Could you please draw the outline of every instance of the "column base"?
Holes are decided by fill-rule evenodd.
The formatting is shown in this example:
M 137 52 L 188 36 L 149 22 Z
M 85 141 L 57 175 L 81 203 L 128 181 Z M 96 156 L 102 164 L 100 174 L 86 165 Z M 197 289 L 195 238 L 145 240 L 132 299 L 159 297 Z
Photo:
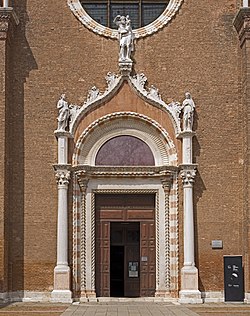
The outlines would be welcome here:
M 170 292 L 171 291 L 163 290 L 156 290 L 155 295 L 155 297 L 159 297 L 166 298 L 171 297 Z
M 51 293 L 51 302 L 64 303 L 71 303 L 73 302 L 72 297 L 72 292 L 69 290 L 53 290 Z
M 80 303 L 81 302 L 88 302 L 92 300 L 93 298 L 93 301 L 96 301 L 96 293 L 95 291 L 87 290 L 83 290 L 85 291 L 81 291 Z
M 198 289 L 198 269 L 194 266 L 184 266 L 181 270 L 181 290 L 179 293 L 179 302 L 182 303 L 189 303 L 194 304 L 203 303 L 203 301 L 201 298 L 201 293 Z
M 56 266 L 54 270 L 54 290 L 70 290 L 70 268 L 67 266 Z
M 201 292 L 198 290 L 181 290 L 179 293 L 179 303 L 184 304 L 202 304 L 203 302 L 202 298 L 201 297 Z

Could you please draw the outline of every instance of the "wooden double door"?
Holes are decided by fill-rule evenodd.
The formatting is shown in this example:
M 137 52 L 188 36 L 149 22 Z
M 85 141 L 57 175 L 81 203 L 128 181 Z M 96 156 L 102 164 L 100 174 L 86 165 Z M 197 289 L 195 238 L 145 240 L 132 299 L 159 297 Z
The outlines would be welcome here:
M 97 296 L 106 297 L 147 297 L 154 296 L 155 292 L 156 275 L 155 252 L 155 233 L 154 210 L 153 205 L 151 204 L 141 210 L 138 206 L 134 208 L 126 206 L 113 208 L 97 206 L 96 211 L 96 290 Z

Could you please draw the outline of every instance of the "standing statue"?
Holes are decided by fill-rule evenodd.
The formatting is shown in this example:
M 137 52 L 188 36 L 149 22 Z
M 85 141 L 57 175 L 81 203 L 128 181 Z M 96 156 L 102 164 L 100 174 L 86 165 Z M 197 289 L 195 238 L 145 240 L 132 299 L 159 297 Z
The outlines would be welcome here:
M 183 130 L 186 131 L 192 131 L 193 123 L 193 117 L 195 106 L 195 105 L 190 93 L 186 91 L 185 95 L 186 99 L 184 100 L 182 104 L 183 114 Z
M 118 31 L 119 37 L 118 37 L 120 45 L 119 61 L 123 62 L 127 61 L 131 62 L 131 53 L 134 49 L 134 43 L 133 45 L 134 36 L 131 25 L 131 19 L 130 21 L 128 14 L 126 17 L 124 16 L 117 15 L 114 20 L 114 22 L 118 27 Z
M 59 110 L 59 114 L 57 119 L 58 121 L 58 130 L 63 131 L 65 131 L 68 125 L 69 117 L 69 108 L 68 103 L 65 99 L 65 94 L 62 94 L 57 104 L 57 109 Z

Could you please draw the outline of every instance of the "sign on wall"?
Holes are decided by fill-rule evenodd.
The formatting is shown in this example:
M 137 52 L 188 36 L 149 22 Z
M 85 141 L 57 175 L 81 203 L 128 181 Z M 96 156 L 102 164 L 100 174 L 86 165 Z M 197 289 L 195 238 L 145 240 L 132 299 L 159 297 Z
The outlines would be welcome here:
M 243 275 L 242 256 L 224 256 L 224 281 L 225 297 L 225 301 L 235 301 L 233 302 L 240 301 L 244 301 L 244 279 Z

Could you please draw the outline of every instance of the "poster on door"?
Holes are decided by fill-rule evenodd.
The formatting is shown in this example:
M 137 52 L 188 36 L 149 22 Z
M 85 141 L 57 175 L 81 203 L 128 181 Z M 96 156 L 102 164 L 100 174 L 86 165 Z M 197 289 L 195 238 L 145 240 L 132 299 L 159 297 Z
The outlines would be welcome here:
M 129 262 L 128 268 L 129 274 L 129 278 L 137 278 L 139 276 L 138 272 L 139 266 L 138 262 Z

